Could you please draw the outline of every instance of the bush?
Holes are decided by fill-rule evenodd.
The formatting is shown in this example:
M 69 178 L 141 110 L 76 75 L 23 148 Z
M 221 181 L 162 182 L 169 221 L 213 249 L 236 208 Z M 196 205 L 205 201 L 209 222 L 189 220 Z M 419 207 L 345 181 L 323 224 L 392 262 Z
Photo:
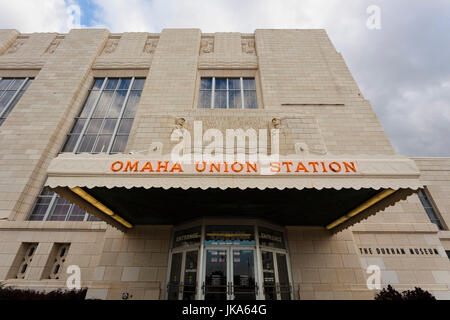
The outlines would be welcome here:
M 417 287 L 413 290 L 408 290 L 401 293 L 396 290 L 389 284 L 388 287 L 379 292 L 375 297 L 375 300 L 396 301 L 420 300 L 436 300 L 436 298 L 429 292 Z
M 87 288 L 82 289 L 78 290 L 64 290 L 60 289 L 53 291 L 49 292 L 45 292 L 28 289 L 16 289 L 9 287 L 5 287 L 4 284 L 0 283 L 0 300 L 84 300 L 87 292 Z

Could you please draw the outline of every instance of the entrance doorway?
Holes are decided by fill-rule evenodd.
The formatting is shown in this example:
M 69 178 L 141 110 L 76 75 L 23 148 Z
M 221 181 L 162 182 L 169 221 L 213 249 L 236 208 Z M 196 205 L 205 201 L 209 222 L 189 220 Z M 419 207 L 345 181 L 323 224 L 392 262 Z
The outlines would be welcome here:
M 257 295 L 257 284 L 255 274 L 255 248 L 213 247 L 205 247 L 204 272 L 204 281 L 202 287 L 202 295 L 205 300 L 255 300 Z
M 173 234 L 169 262 L 167 289 L 166 295 L 168 300 L 289 300 L 293 298 L 293 287 L 291 282 L 289 257 L 285 242 L 285 236 L 282 228 L 253 220 L 235 220 L 230 225 L 230 220 L 222 221 L 204 221 L 178 227 Z

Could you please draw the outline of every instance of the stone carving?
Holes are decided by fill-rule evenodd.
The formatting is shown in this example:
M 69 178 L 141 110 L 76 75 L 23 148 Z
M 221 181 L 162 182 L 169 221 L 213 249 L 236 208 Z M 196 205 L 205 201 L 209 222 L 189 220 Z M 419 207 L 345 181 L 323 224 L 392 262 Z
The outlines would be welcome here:
M 183 118 L 177 118 L 175 122 L 176 126 L 177 129 L 181 129 L 184 128 L 185 123 L 185 119 Z
M 248 54 L 256 55 L 255 42 L 253 39 L 242 39 L 242 43 L 241 41 L 242 47 L 242 52 Z
M 6 52 L 6 54 L 11 54 L 15 53 L 22 47 L 25 42 L 25 39 L 17 39 Z
M 214 39 L 212 38 L 203 38 L 201 41 L 200 54 L 214 53 Z
M 45 53 L 49 54 L 53 54 L 56 50 L 60 44 L 61 43 L 61 39 L 57 38 L 55 38 L 51 43 L 47 49 L 46 49 Z
M 107 42 L 103 51 L 103 54 L 109 54 L 113 53 L 116 49 L 118 45 L 119 39 L 111 38 L 107 40 Z
M 273 118 L 271 122 L 273 127 L 273 128 L 278 129 L 280 129 L 281 125 L 281 119 L 277 118 Z
M 158 43 L 158 39 L 152 38 L 147 38 L 144 48 L 143 52 L 147 54 L 152 54 L 154 53 Z

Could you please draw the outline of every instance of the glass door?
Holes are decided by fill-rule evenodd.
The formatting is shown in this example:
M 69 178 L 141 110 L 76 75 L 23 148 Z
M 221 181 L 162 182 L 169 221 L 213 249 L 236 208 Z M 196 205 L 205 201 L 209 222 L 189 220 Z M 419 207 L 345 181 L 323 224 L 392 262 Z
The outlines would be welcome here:
M 232 276 L 233 274 L 232 283 L 232 300 L 255 300 L 257 292 L 257 286 L 255 276 L 255 260 L 254 249 L 240 249 L 231 248 L 232 258 Z
M 167 284 L 168 300 L 195 300 L 197 291 L 197 274 L 198 254 L 198 250 L 189 250 L 191 251 L 173 252 L 171 260 L 171 266 L 168 285 Z
M 261 249 L 262 262 L 263 288 L 264 298 L 267 300 L 291 300 L 292 296 L 292 287 L 290 281 L 286 253 Z
M 230 292 L 229 283 L 229 277 L 230 279 L 228 263 L 229 249 L 227 248 L 207 248 L 205 256 L 205 278 L 203 286 L 203 291 L 205 300 L 225 300 L 229 299 Z
M 255 278 L 255 250 L 251 248 L 213 247 L 205 248 L 205 263 L 204 272 L 205 278 L 203 286 L 204 300 L 255 300 L 257 292 L 257 282 Z

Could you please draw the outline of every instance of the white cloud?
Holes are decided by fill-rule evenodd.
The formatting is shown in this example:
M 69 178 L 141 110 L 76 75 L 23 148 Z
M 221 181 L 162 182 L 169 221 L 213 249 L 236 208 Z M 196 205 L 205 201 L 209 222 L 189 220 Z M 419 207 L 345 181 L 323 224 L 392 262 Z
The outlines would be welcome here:
M 37 1 L 33 0 L 0 0 L 0 28 L 16 29 L 23 33 L 40 32 L 67 32 L 68 30 L 67 23 L 71 15 L 66 11 L 70 3 L 63 0 L 41 0 Z

